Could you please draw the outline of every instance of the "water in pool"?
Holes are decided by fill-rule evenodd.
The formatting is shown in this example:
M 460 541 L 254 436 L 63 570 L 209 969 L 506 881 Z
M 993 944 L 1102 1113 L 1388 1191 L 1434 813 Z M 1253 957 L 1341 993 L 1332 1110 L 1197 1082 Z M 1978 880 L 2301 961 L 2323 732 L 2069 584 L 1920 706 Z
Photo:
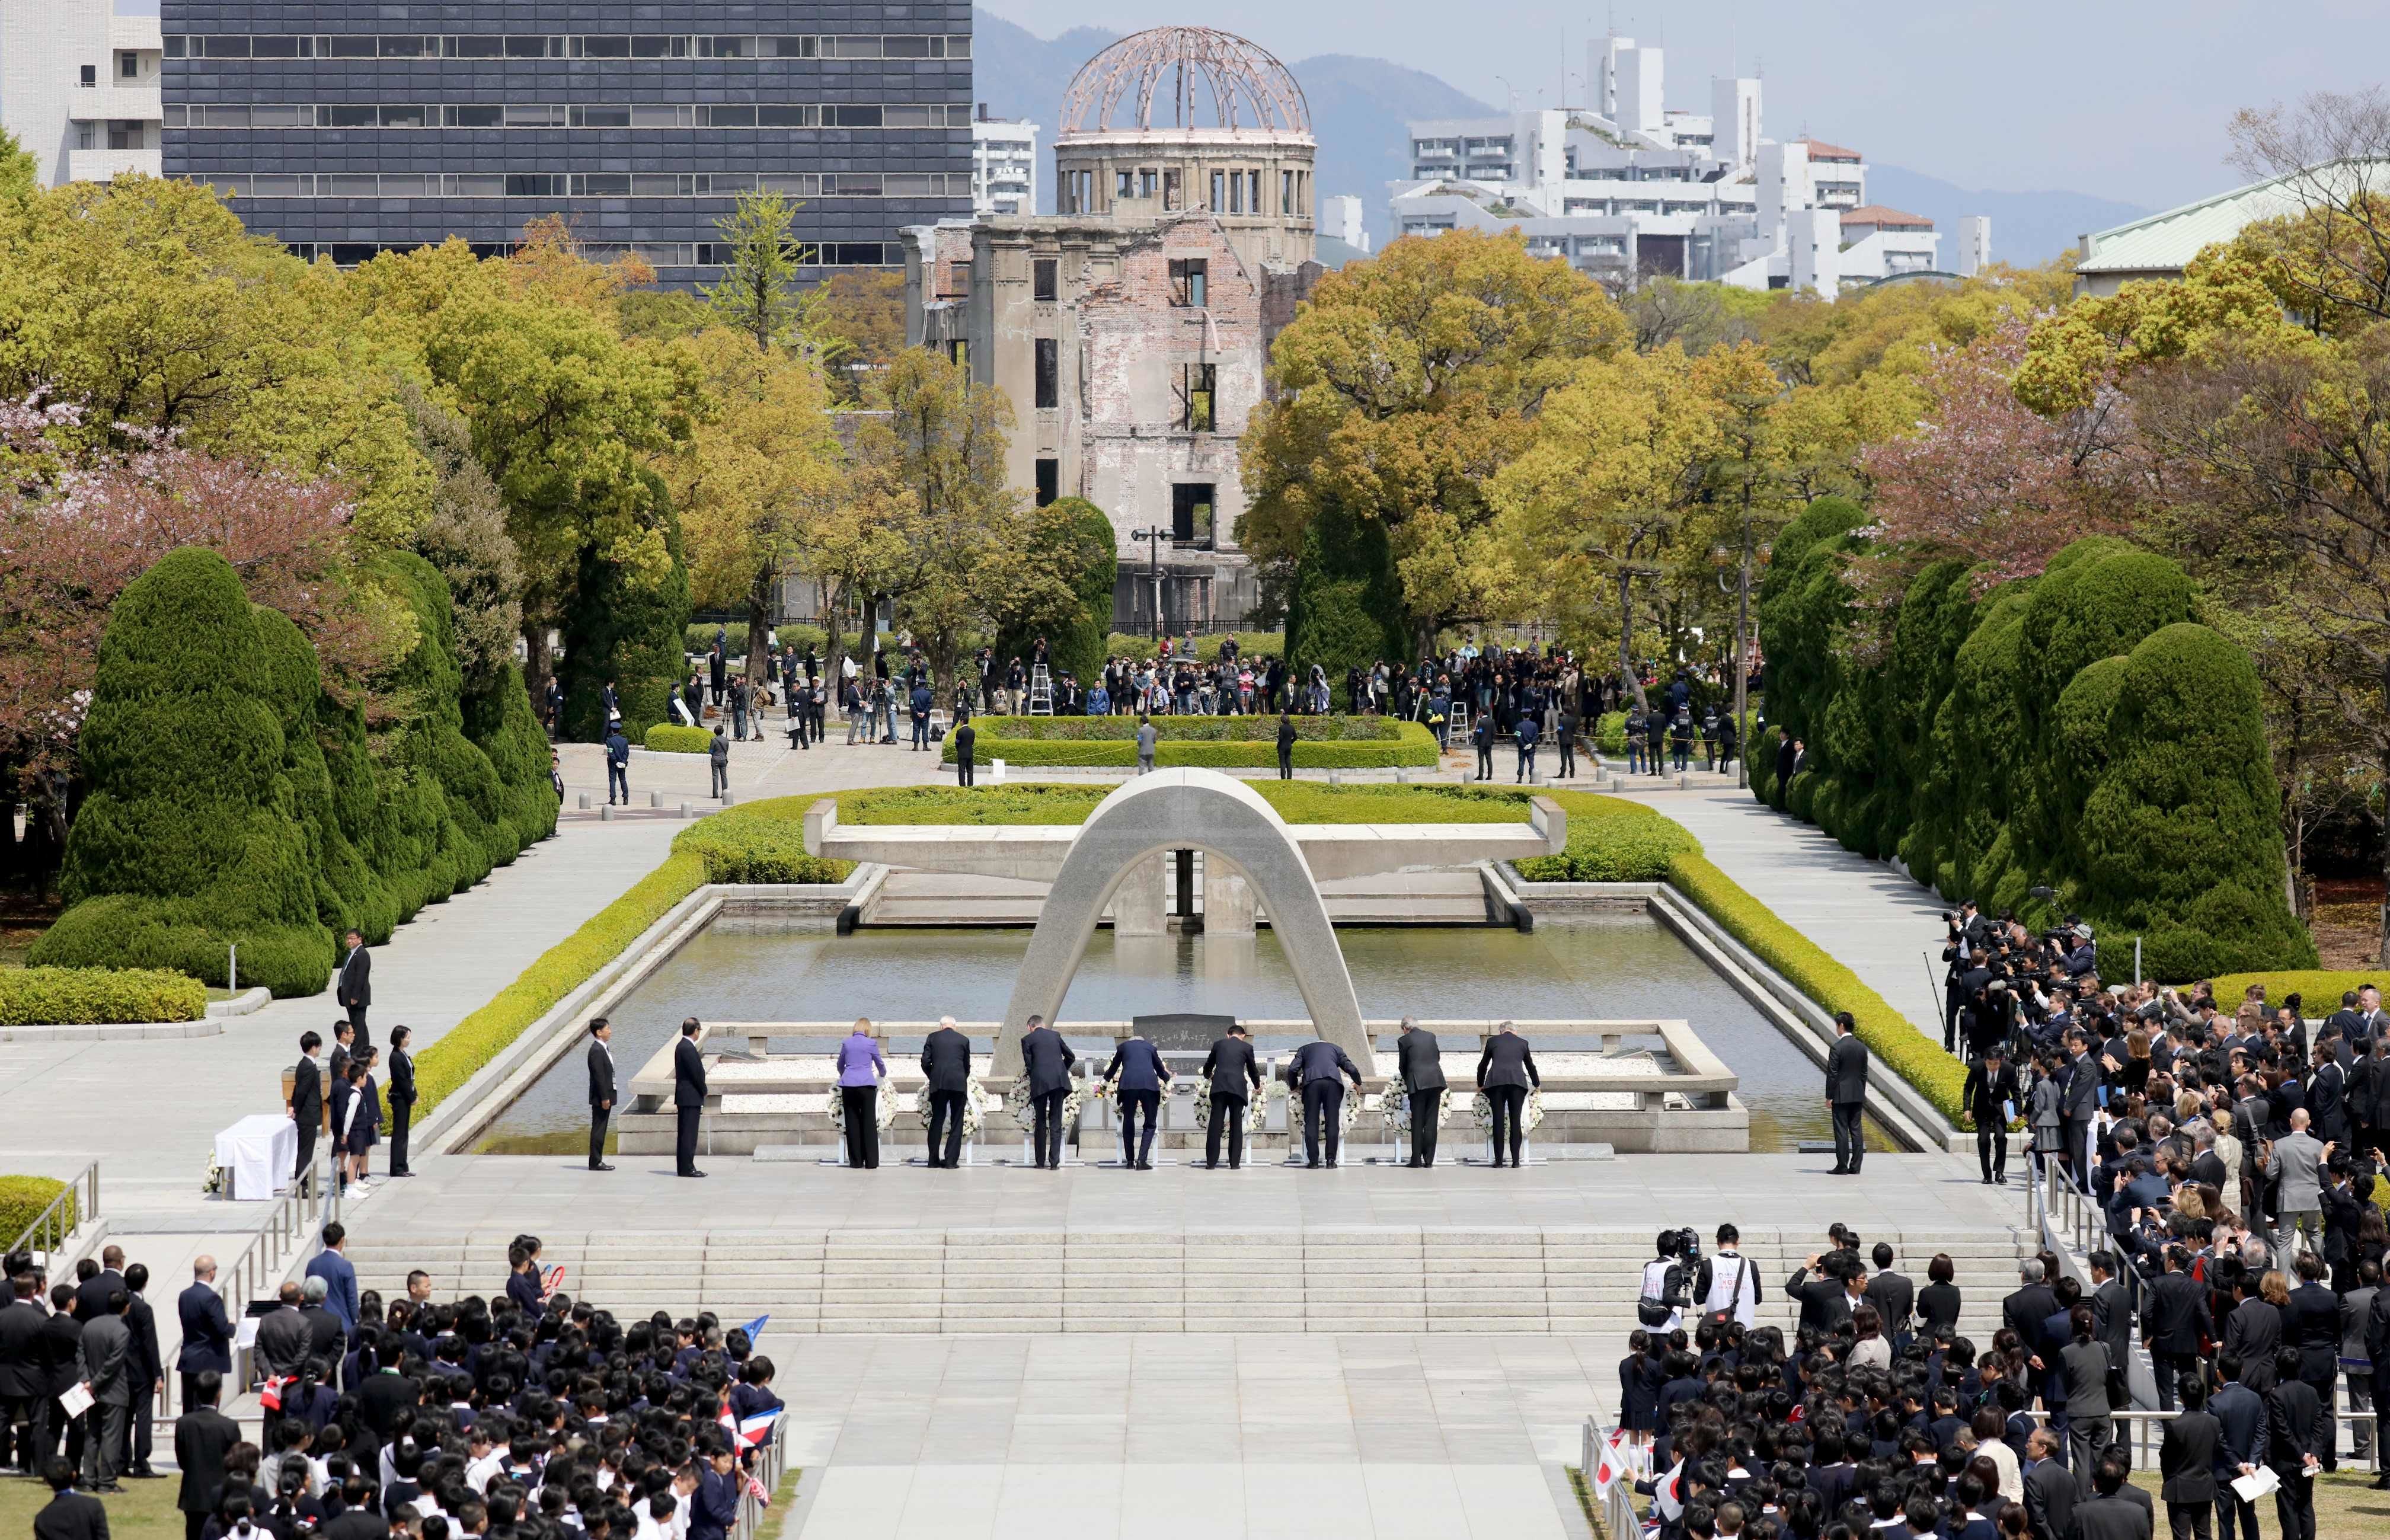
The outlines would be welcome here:
M 1754 1151 L 1791 1149 L 1798 1140 L 1831 1137 L 1818 1070 L 1669 930 L 1644 916 L 1629 915 L 1542 921 L 1531 935 L 1497 928 L 1354 928 L 1338 932 L 1366 1017 L 1682 1020 L 1740 1076 Z M 1027 929 L 866 930 L 846 937 L 750 922 L 719 922 L 692 941 L 614 1011 L 614 1057 L 627 1077 L 671 1037 L 681 1020 L 845 1021 L 859 1014 L 891 1020 L 993 1020 L 1002 1013 L 1031 933 Z M 1266 930 L 1253 940 L 1095 937 L 1060 1014 L 1064 1023 L 1172 1012 L 1229 1013 L 1246 1019 L 1302 1018 L 1302 999 L 1275 935 Z M 569 1055 L 510 1108 L 491 1130 L 495 1149 L 521 1148 L 534 1138 L 586 1128 L 585 1073 L 579 1054 Z M 893 1051 L 918 1050 L 918 1040 L 898 1039 Z

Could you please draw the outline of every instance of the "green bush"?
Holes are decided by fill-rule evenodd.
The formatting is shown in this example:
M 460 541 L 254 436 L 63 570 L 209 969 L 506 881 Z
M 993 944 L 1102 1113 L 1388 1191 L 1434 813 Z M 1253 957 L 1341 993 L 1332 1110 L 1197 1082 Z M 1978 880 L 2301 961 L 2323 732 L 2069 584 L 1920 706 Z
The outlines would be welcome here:
M 1442 755 L 1431 733 L 1417 724 L 1400 723 L 1393 738 L 1363 741 L 1302 739 L 1295 744 L 1291 760 L 1297 768 L 1333 769 L 1435 766 Z M 1070 766 L 1132 767 L 1137 763 L 1135 742 L 1124 738 L 1040 739 L 995 738 L 983 731 L 974 741 L 974 759 L 982 764 L 1001 758 L 1010 766 Z M 1156 746 L 1155 762 L 1159 767 L 1271 768 L 1277 762 L 1274 740 L 1194 740 L 1163 737 Z M 953 741 L 950 734 L 942 757 L 952 762 Z
M 1671 861 L 1678 854 L 1701 853 L 1700 841 L 1681 826 L 1642 804 L 1592 793 L 1550 792 L 1569 816 L 1568 845 L 1560 855 L 1529 858 L 1515 864 L 1522 877 L 1530 881 L 1659 881 L 1667 879 Z
M 705 862 L 695 853 L 675 852 L 664 863 L 536 960 L 488 1003 L 464 1019 L 416 1058 L 418 1099 L 415 1114 L 418 1123 L 513 1043 L 543 1015 L 634 943 L 649 927 L 706 880 Z
M 1099 507 L 1085 499 L 1071 495 L 1032 511 L 1023 555 L 1033 570 L 1063 577 L 1074 599 L 1065 614 L 1061 604 L 1043 604 L 1035 613 L 1008 613 L 998 616 L 991 644 L 999 670 L 1013 657 L 1030 660 L 1040 635 L 1047 641 L 1049 665 L 1056 676 L 1070 672 L 1085 684 L 1092 681 L 1106 662 L 1105 643 L 1110 631 L 1118 563 L 1112 522 Z
M 306 825 L 300 820 L 264 649 L 239 579 L 220 555 L 187 547 L 167 555 L 122 591 L 100 645 L 91 706 L 80 738 L 80 757 L 90 790 L 71 828 L 58 887 L 71 907 L 36 943 L 28 960 L 46 966 L 173 968 L 221 984 L 230 943 L 241 943 L 243 973 L 281 995 L 315 994 L 325 988 L 334 962 L 333 937 L 319 917 Z
M 1595 745 L 1598 751 L 1608 756 L 1622 758 L 1626 754 L 1625 729 L 1627 713 L 1623 711 L 1602 712 L 1598 719 L 1595 736 Z
M 520 668 L 509 660 L 477 688 L 469 681 L 461 705 L 465 734 L 487 757 L 497 778 L 500 817 L 518 849 L 523 849 L 555 833 L 560 802 L 550 776 L 550 744 L 534 711 Z
M 292 786 L 295 807 L 307 846 L 307 862 L 314 877 L 317 918 L 336 939 L 352 925 L 364 929 L 360 917 L 396 910 L 380 882 L 341 823 L 329 765 L 315 735 L 316 707 L 323 697 L 317 652 L 289 617 L 262 604 L 251 610 L 271 687 L 271 699 L 284 732 L 284 769 Z
M 854 863 L 809 855 L 803 851 L 803 811 L 818 799 L 811 794 L 770 799 L 736 806 L 707 816 L 675 837 L 672 846 L 676 853 L 694 853 L 703 860 L 708 882 L 730 884 L 777 883 L 834 884 L 847 880 Z
M 1857 1032 L 1875 1059 L 1916 1087 L 1955 1127 L 1961 1123 L 1963 1067 L 1844 967 L 1765 906 L 1701 854 L 1679 854 L 1670 864 L 1668 881 L 1807 997 L 1828 1011 L 1850 1010 Z
M 68 1182 L 47 1177 L 30 1175 L 0 1175 L 0 1247 L 11 1246 L 69 1187 Z M 79 1201 L 71 1195 L 63 1210 L 63 1228 L 70 1233 L 80 1225 Z
M 204 985 L 184 973 L 159 969 L 36 967 L 0 969 L 0 1025 L 124 1023 L 190 1021 L 204 1019 L 207 1001 Z
M 1411 655 L 1401 590 L 1386 525 L 1380 520 L 1356 518 L 1330 501 L 1322 504 L 1306 528 L 1288 597 L 1286 653 L 1293 679 L 1306 679 L 1313 665 L 1322 667 L 1332 691 L 1343 691 L 1348 671 Z
M 709 752 L 713 738 L 712 730 L 701 726 L 687 726 L 661 723 L 648 727 L 642 745 L 651 751 L 700 754 Z
M 1011 740 L 1135 740 L 1141 719 L 1133 713 L 1096 716 L 976 716 L 971 723 L 983 744 L 992 737 Z M 1249 713 L 1239 715 L 1163 715 L 1150 718 L 1162 740 L 1261 741 L 1275 745 L 1279 718 L 1276 715 Z M 1298 740 L 1390 743 L 1401 740 L 1403 724 L 1394 718 L 1365 715 L 1291 716 Z M 951 745 L 945 758 L 952 761 Z
M 563 718 L 566 734 L 578 741 L 602 742 L 605 725 L 602 690 L 610 680 L 617 685 L 626 736 L 636 742 L 650 725 L 668 720 L 667 696 L 687 679 L 683 645 L 691 600 L 681 525 L 660 477 L 648 473 L 648 494 L 663 535 L 671 568 L 659 578 L 649 578 L 611 559 L 603 545 L 592 545 L 581 552 L 575 591 L 581 596 L 567 616 L 560 679 L 564 692 Z

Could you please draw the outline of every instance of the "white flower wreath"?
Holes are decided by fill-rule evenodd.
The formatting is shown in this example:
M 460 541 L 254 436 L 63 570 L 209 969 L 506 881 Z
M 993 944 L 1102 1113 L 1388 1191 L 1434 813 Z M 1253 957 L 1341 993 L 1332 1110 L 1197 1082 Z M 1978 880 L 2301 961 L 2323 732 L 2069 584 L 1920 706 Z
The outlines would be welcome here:
M 879 1088 L 880 1093 L 875 1099 L 874 1124 L 879 1131 L 885 1132 L 892 1126 L 895 1112 L 896 1095 L 889 1085 L 882 1084 Z M 830 1128 L 841 1133 L 845 1130 L 842 1087 L 832 1086 L 829 1098 L 828 1114 Z
M 1412 1126 L 1409 1097 L 1400 1081 L 1390 1081 L 1381 1098 L 1381 1110 L 1385 1123 L 1391 1131 L 1398 1134 L 1408 1133 Z M 1451 1097 L 1449 1088 L 1440 1088 L 1431 1093 L 1435 1098 L 1434 1126 L 1442 1128 L 1449 1113 Z
M 1248 1134 L 1258 1134 L 1263 1131 L 1266 1119 L 1266 1088 L 1263 1093 L 1246 1097 L 1244 1121 Z M 1209 1131 L 1213 1096 L 1210 1080 L 1205 1079 L 1199 1082 L 1194 1099 L 1193 1113 L 1197 1128 Z
M 1304 1100 L 1299 1087 L 1285 1085 L 1282 1081 L 1277 1087 L 1287 1100 L 1287 1126 L 1291 1134 L 1297 1134 L 1305 1124 L 1307 1117 Z M 1365 1094 L 1347 1085 L 1339 1109 L 1339 1135 L 1350 1133 L 1359 1115 Z
M 1521 1124 L 1525 1132 L 1531 1133 L 1539 1127 L 1545 1116 L 1540 1088 L 1530 1088 L 1521 1118 Z M 1481 1089 L 1473 1095 L 1471 1109 L 1477 1129 L 1482 1133 L 1490 1133 L 1492 1126 L 1492 1113 L 1490 1098 Z
M 1026 1074 L 1015 1078 L 1005 1097 L 1007 1110 L 1023 1130 L 1034 1128 L 1034 1111 Z M 1074 1120 L 1084 1105 L 1085 1090 L 1075 1079 L 1072 1084 L 1062 1104 L 1061 1120 L 1066 1127 Z
M 983 1110 L 984 1092 L 977 1076 L 968 1078 L 964 1096 L 961 1135 L 965 1140 L 976 1138 L 983 1126 L 984 1119 Z M 930 1093 L 926 1086 L 915 1095 L 915 1114 L 925 1130 L 930 1125 L 932 1108 Z

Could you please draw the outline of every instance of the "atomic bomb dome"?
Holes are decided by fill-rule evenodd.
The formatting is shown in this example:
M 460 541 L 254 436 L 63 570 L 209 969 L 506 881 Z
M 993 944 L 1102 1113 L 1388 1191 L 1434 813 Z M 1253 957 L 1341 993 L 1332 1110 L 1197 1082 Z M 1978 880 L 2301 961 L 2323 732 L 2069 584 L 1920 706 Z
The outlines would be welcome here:
M 1275 57 L 1249 40 L 1209 28 L 1164 27 L 1138 32 L 1111 45 L 1083 66 L 1066 90 L 1060 123 L 1062 135 L 1122 132 L 1138 134 L 1175 130 L 1211 129 L 1309 136 L 1310 125 L 1304 96 L 1292 75 Z

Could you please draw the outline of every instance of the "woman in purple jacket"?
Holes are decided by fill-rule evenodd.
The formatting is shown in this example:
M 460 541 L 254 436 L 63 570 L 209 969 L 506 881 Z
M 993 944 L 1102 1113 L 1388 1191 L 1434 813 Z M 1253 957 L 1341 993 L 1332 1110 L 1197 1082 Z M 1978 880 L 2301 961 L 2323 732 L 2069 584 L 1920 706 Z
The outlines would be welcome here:
M 857 1019 L 849 1037 L 840 1045 L 837 1059 L 848 1165 L 862 1169 L 878 1168 L 877 1103 L 881 1083 L 889 1072 L 867 1019 Z

